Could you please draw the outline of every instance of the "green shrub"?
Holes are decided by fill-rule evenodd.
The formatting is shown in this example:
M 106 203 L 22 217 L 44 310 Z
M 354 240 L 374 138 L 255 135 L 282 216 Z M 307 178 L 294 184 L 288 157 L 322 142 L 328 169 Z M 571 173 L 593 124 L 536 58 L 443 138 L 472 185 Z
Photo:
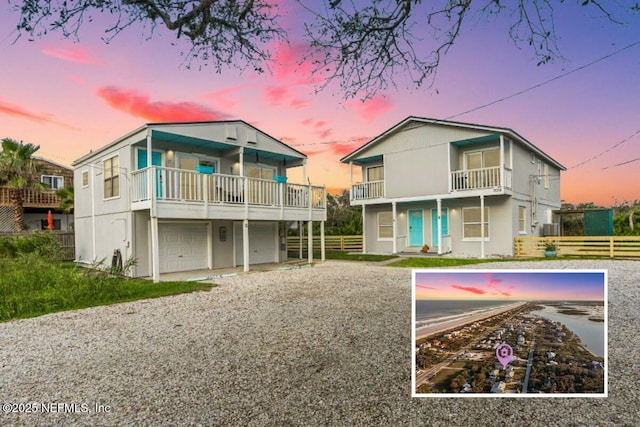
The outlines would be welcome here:
M 0 236 L 0 258 L 14 258 L 30 254 L 34 254 L 52 261 L 59 261 L 61 257 L 61 245 L 51 232 L 35 232 L 35 233 L 12 235 Z

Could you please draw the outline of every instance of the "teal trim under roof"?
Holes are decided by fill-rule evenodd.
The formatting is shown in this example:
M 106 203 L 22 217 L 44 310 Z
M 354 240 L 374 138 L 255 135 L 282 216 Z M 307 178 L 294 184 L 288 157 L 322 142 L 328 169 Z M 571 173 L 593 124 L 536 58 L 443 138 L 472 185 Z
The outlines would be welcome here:
M 377 156 L 372 156 L 370 157 L 353 160 L 354 165 L 355 164 L 360 165 L 368 164 L 376 162 L 382 162 L 383 160 L 383 156 L 381 155 L 375 155 Z
M 492 134 L 485 136 L 456 141 L 452 141 L 451 144 L 455 146 L 460 147 L 477 144 L 489 142 L 499 141 L 500 137 L 500 134 Z
M 184 146 L 212 149 L 217 151 L 224 152 L 228 150 L 238 148 L 237 144 L 209 140 L 171 133 L 152 129 L 152 139 L 155 141 L 178 144 Z M 250 162 L 264 160 L 271 160 L 288 162 L 292 164 L 297 161 L 300 161 L 304 159 L 303 155 L 299 156 L 295 156 L 265 151 L 245 146 L 244 149 L 244 160 Z

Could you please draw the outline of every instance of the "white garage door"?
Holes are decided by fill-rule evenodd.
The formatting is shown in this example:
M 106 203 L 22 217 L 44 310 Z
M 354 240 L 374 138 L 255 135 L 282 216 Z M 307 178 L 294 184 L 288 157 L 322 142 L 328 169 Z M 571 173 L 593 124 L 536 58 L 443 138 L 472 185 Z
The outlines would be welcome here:
M 207 258 L 207 231 L 206 224 L 170 224 L 159 224 L 159 245 L 160 273 L 205 269 L 208 267 Z
M 276 262 L 276 229 L 277 223 L 269 222 L 249 222 L 249 264 L 271 263 Z M 236 265 L 243 265 L 243 254 L 242 223 L 237 223 L 234 228 L 235 232 Z

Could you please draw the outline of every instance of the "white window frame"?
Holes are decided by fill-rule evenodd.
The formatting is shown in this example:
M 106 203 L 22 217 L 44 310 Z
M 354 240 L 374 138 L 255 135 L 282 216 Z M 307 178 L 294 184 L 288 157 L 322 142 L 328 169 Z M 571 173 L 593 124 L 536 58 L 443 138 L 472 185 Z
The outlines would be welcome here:
M 393 241 L 393 237 L 380 237 L 380 227 L 387 227 L 391 229 L 392 231 L 392 236 L 393 234 L 393 215 L 392 211 L 382 211 L 377 213 L 376 217 L 377 239 L 379 241 Z M 380 220 L 380 215 L 382 214 L 387 214 L 391 215 L 391 223 L 387 225 L 388 224 L 385 224 L 381 225 Z
M 536 157 L 534 152 L 532 152 L 534 151 L 530 152 L 530 162 L 531 164 L 535 164 L 536 160 Z
M 526 222 L 527 214 L 526 206 L 518 206 L 518 228 L 519 234 L 527 234 Z
M 89 186 L 89 172 L 88 170 L 84 170 L 81 174 L 81 184 L 82 188 L 88 188 Z M 85 177 L 86 179 L 86 185 L 85 182 Z
M 246 172 L 248 167 L 254 167 L 264 169 L 270 169 L 274 171 L 274 176 L 278 176 L 278 170 L 277 166 L 269 165 L 269 164 L 250 162 L 245 162 L 244 165 L 244 172 L 245 176 L 247 176 Z M 253 178 L 256 179 L 265 179 L 263 178 Z
M 365 176 L 363 181 L 366 182 L 375 182 L 384 181 L 385 177 L 385 171 L 384 164 L 376 164 L 374 165 L 366 166 L 365 169 Z M 377 168 L 382 168 L 382 179 L 380 180 L 374 181 L 370 181 L 369 178 L 369 169 L 374 169 Z
M 481 228 L 483 226 L 480 221 L 476 222 L 465 222 L 465 211 L 468 211 L 470 209 L 480 209 L 480 206 L 474 206 L 462 208 L 462 231 L 463 241 L 482 241 L 483 239 L 480 237 L 465 237 L 465 225 L 470 224 L 481 224 Z M 490 238 L 489 238 L 491 230 L 490 227 L 490 208 L 486 206 L 484 207 L 486 211 L 485 218 L 485 223 L 487 226 L 487 232 L 485 236 L 484 235 L 484 241 L 490 241 Z
M 484 152 L 489 151 L 500 151 L 500 147 L 496 147 L 488 147 L 480 149 L 472 150 L 468 150 L 463 152 L 463 158 L 464 170 L 471 170 L 468 168 L 467 159 L 467 155 L 471 154 L 480 153 L 481 153 L 481 169 L 482 169 L 486 168 L 485 163 L 484 156 Z M 498 167 L 496 166 L 490 166 L 493 167 Z
M 543 173 L 544 175 L 544 188 L 547 189 L 548 189 L 550 185 L 549 174 L 549 168 L 547 163 L 545 163 L 543 167 L 544 171 Z
M 102 172 L 103 176 L 102 180 L 102 184 L 103 200 L 110 200 L 117 199 L 121 197 L 120 186 L 121 188 L 120 175 L 120 169 L 119 154 L 115 154 L 115 155 L 102 159 Z M 115 159 L 113 158 L 118 158 L 118 166 L 116 170 L 118 178 L 118 185 L 117 189 L 118 193 L 117 195 L 113 196 L 106 197 L 104 186 L 105 180 L 105 163 L 110 160 Z M 112 175 L 109 179 L 113 180 L 116 175 Z M 113 191 L 113 184 L 112 189 Z
M 43 174 L 42 176 L 41 174 L 40 182 L 46 184 L 45 179 L 46 178 L 50 178 L 51 184 L 53 184 L 54 180 L 59 180 L 61 185 L 59 187 L 55 187 L 51 185 L 49 189 L 56 190 L 58 190 L 64 188 L 64 176 L 56 175 L 51 175 Z

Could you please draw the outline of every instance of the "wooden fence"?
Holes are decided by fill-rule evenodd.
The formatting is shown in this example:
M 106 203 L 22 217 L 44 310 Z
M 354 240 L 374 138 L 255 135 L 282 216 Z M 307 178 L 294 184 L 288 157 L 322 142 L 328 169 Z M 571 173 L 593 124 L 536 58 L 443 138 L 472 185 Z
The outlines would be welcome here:
M 544 244 L 551 241 L 557 245 L 557 256 L 573 256 L 623 258 L 640 258 L 640 236 L 564 236 L 560 237 L 519 237 L 515 238 L 515 248 L 514 252 L 516 257 L 539 257 L 544 256 Z
M 362 252 L 363 248 L 363 241 L 361 235 L 347 236 L 339 236 L 327 235 L 325 238 L 325 247 L 326 251 L 357 252 Z M 300 250 L 300 241 L 298 236 L 288 236 L 287 241 L 288 251 L 293 252 Z M 319 250 L 321 245 L 320 236 L 313 236 L 313 248 Z M 308 247 L 308 236 L 303 236 L 302 247 L 303 251 L 307 251 Z
M 75 241 L 74 232 L 61 232 L 53 231 L 52 234 L 55 239 L 59 242 L 61 249 L 61 259 L 63 260 L 70 261 L 75 259 Z M 28 235 L 34 233 L 29 231 L 29 232 L 18 233 L 12 232 L 0 232 L 0 236 L 13 235 L 19 234 L 24 235 Z

